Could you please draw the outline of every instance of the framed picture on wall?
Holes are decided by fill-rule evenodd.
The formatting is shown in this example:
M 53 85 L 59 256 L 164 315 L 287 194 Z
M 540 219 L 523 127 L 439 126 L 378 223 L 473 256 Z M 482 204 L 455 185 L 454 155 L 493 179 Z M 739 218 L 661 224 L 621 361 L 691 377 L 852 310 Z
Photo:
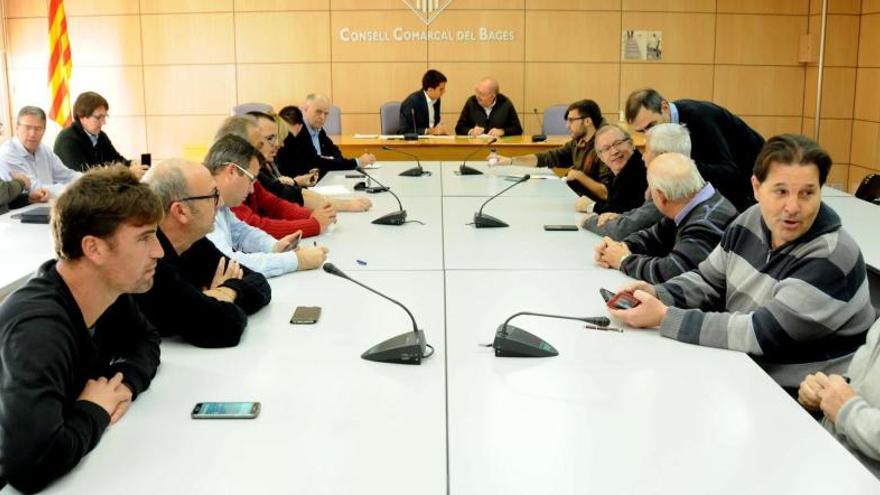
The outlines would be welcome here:
M 660 60 L 662 56 L 662 31 L 657 31 L 624 30 L 622 33 L 622 60 Z

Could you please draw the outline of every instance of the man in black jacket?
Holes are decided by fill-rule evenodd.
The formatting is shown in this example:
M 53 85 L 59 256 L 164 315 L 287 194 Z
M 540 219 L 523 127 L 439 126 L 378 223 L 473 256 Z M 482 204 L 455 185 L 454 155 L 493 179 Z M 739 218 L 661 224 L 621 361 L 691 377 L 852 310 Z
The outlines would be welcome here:
M 109 104 L 105 98 L 94 92 L 85 92 L 78 96 L 73 107 L 74 118 L 73 123 L 58 134 L 54 146 L 54 151 L 68 168 L 80 171 L 84 171 L 91 167 L 112 163 L 125 163 L 136 176 L 140 177 L 148 167 L 142 166 L 139 162 L 125 159 L 115 148 L 107 135 L 102 129 L 106 122 L 109 110 Z
M 219 203 L 219 192 L 210 173 L 203 165 L 181 159 L 171 159 L 161 163 L 150 170 L 143 179 L 160 197 L 165 215 L 156 234 L 165 251 L 165 256 L 158 264 L 153 289 L 135 298 L 145 315 L 156 325 L 163 336 L 179 335 L 195 346 L 210 348 L 237 346 L 246 325 L 248 316 L 268 304 L 271 298 L 271 290 L 264 276 L 245 267 L 223 255 L 205 235 L 213 230 L 215 213 Z
M 510 99 L 501 93 L 498 82 L 492 78 L 483 78 L 475 88 L 475 94 L 467 99 L 455 128 L 456 135 L 479 136 L 485 134 L 497 137 L 517 135 L 521 135 L 523 130 L 516 111 Z
M 690 133 L 692 144 L 691 158 L 696 162 L 704 179 L 710 183 L 741 212 L 755 203 L 751 183 L 752 171 L 757 157 L 764 143 L 763 137 L 739 118 L 726 109 L 711 102 L 684 99 L 670 102 L 653 89 L 644 89 L 633 92 L 628 98 L 625 107 L 626 120 L 634 132 L 643 132 L 660 123 L 673 123 L 686 125 Z
M 410 94 L 401 104 L 399 118 L 400 128 L 399 133 L 404 134 L 409 133 L 439 135 L 445 135 L 450 134 L 441 120 L 441 104 L 440 99 L 445 92 L 447 79 L 442 73 L 436 70 L 430 69 L 423 76 L 421 89 Z
M 365 153 L 357 158 L 345 158 L 339 149 L 327 135 L 323 128 L 330 110 L 330 99 L 324 95 L 318 94 L 310 94 L 305 99 L 302 108 L 304 126 L 291 142 L 286 140 L 283 144 L 286 149 L 284 161 L 276 161 L 281 173 L 290 177 L 296 177 L 309 174 L 312 169 L 318 169 L 321 176 L 332 170 L 350 170 L 359 166 L 369 166 L 377 160 L 371 153 Z
M 607 124 L 595 132 L 595 150 L 598 157 L 606 165 L 613 175 L 613 179 L 609 186 L 606 198 L 596 201 L 592 211 L 599 214 L 609 212 L 622 213 L 642 205 L 647 187 L 646 168 L 641 153 L 636 149 L 628 132 L 615 124 Z
M 128 294 L 145 292 L 151 288 L 158 259 L 164 254 L 155 233 L 163 212 L 158 198 L 123 166 L 91 171 L 68 187 L 55 203 L 51 226 L 57 259 L 46 262 L 26 284 L 7 298 L 0 309 L 0 487 L 4 479 L 21 492 L 39 491 L 75 467 L 80 460 L 96 446 L 106 428 L 122 418 L 133 400 L 147 389 L 159 366 L 159 333 L 144 317 Z

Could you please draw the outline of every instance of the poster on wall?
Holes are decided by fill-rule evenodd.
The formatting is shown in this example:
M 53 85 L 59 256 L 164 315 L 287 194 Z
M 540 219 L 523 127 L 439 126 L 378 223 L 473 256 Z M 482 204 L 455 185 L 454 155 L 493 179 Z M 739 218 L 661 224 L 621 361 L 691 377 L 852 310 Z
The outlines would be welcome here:
M 623 60 L 661 60 L 662 52 L 662 31 L 656 31 L 624 30 L 622 33 L 622 56 Z

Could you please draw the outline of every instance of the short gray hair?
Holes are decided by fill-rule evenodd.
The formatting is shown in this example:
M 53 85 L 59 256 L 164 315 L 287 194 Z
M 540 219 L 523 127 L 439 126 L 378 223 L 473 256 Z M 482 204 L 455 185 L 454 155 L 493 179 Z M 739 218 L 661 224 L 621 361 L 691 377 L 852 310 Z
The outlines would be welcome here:
M 631 135 L 629 131 L 620 126 L 616 124 L 605 124 L 600 127 L 595 133 L 594 140 L 600 136 L 608 132 L 615 130 L 619 132 L 623 137 L 625 139 L 631 139 Z
M 688 157 L 691 155 L 692 146 L 689 132 L 685 125 L 672 123 L 663 123 L 650 128 L 646 133 L 647 144 L 650 148 L 651 154 L 655 157 L 665 153 L 678 153 Z
M 692 197 L 696 194 L 705 186 L 705 182 L 698 170 L 694 161 L 683 154 L 673 152 L 663 154 L 662 157 L 655 158 L 648 169 L 647 177 L 650 188 L 663 193 L 667 200 L 674 201 L 684 200 Z
M 34 106 L 25 106 L 20 109 L 17 116 L 17 120 L 19 120 L 25 115 L 37 117 L 45 124 L 47 121 L 47 117 L 45 112 L 41 108 Z
M 183 172 L 182 166 L 193 165 L 191 162 L 180 158 L 173 158 L 164 161 L 156 166 L 147 171 L 142 180 L 145 183 L 159 196 L 164 211 L 168 212 L 172 203 L 176 202 L 190 195 L 187 180 Z
M 317 101 L 321 101 L 327 103 L 329 106 L 330 102 L 330 98 L 325 95 L 317 93 L 313 93 L 308 95 L 307 95 L 303 103 L 303 107 L 306 107 Z
M 233 135 L 248 141 L 250 138 L 249 133 L 249 129 L 259 127 L 255 117 L 251 115 L 237 115 L 228 117 L 222 122 L 214 137 L 215 142 L 227 135 Z
M 232 162 L 247 170 L 252 158 L 259 158 L 260 152 L 245 139 L 235 135 L 227 134 L 219 139 L 212 145 L 207 154 L 204 161 L 204 166 L 214 175 L 226 167 Z

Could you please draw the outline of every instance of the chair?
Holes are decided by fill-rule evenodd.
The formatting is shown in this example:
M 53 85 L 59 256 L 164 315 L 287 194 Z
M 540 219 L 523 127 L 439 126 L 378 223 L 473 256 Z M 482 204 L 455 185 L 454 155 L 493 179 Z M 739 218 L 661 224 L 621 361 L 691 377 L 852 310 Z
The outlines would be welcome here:
M 337 136 L 342 134 L 341 129 L 341 111 L 338 106 L 331 104 L 329 113 L 327 117 L 323 128 L 326 134 Z
M 880 174 L 868 174 L 862 181 L 855 193 L 855 197 L 876 204 L 880 205 Z
M 273 107 L 268 104 L 256 102 L 249 102 L 236 105 L 232 108 L 232 115 L 238 116 L 240 115 L 244 115 L 250 112 L 273 113 Z
M 566 127 L 566 110 L 569 105 L 562 104 L 560 105 L 553 105 L 546 108 L 543 115 L 542 124 L 542 133 L 546 135 L 568 135 L 569 133 Z
M 384 135 L 397 134 L 400 129 L 399 115 L 401 102 L 397 101 L 390 101 L 381 105 L 380 110 L 380 133 Z

